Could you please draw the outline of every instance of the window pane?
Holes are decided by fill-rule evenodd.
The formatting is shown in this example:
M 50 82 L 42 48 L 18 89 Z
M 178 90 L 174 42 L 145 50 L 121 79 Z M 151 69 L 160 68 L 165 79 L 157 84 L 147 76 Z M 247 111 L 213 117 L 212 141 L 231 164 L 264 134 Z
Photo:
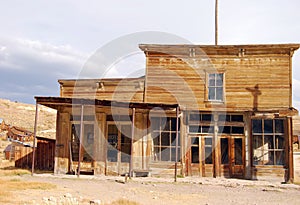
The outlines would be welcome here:
M 263 143 L 262 136 L 260 135 L 256 135 L 258 136 L 253 136 L 253 164 L 256 165 L 262 165 L 263 163 L 263 151 L 262 153 L 263 147 Z
M 170 161 L 170 148 L 160 148 L 162 149 L 161 154 L 161 161 Z
M 189 132 L 192 133 L 201 133 L 201 127 L 199 126 L 189 126 Z
M 262 148 L 263 144 L 262 137 L 261 135 L 256 135 L 254 136 L 253 137 L 253 147 L 254 149 L 261 148 Z
M 219 133 L 230 134 L 231 132 L 231 127 L 230 126 L 226 126 L 222 127 L 224 126 L 219 126 Z
M 267 133 L 273 133 L 273 120 L 264 120 L 264 132 Z
M 108 146 L 107 155 L 107 160 L 110 162 L 117 162 L 117 156 L 118 152 L 115 148 L 109 147 Z
M 163 130 L 166 131 L 170 131 L 170 125 L 171 121 L 170 118 L 164 119 L 166 118 L 161 118 L 161 122 L 162 124 L 161 125 Z
M 171 118 L 171 131 L 176 131 L 176 118 Z M 179 126 L 179 123 L 178 124 Z
M 254 119 L 253 121 L 252 119 L 252 132 L 255 133 L 262 133 L 262 120 L 258 119 Z
M 285 144 L 284 141 L 284 136 L 275 136 L 275 149 L 284 149 Z
M 151 119 L 151 129 L 154 130 L 159 130 L 160 128 L 160 118 L 154 117 L 152 118 Z
M 177 162 L 176 161 L 176 148 L 171 148 L 171 161 Z M 180 150 L 178 147 L 177 152 L 177 158 L 178 156 L 177 163 L 179 160 Z
M 233 126 L 232 129 L 232 134 L 244 134 L 244 127 L 239 127 Z
M 160 144 L 160 136 L 158 132 L 154 132 L 153 134 L 152 132 L 153 143 L 155 146 L 159 146 Z
M 205 145 L 212 145 L 212 138 L 209 138 L 205 137 Z
M 221 164 L 227 164 L 229 163 L 228 154 L 228 139 L 226 138 L 221 138 Z
M 216 99 L 215 96 L 215 88 L 209 88 L 209 93 L 208 94 L 209 100 L 215 100 Z
M 202 126 L 202 133 L 213 133 L 214 131 L 213 126 Z
M 224 115 L 222 114 L 218 116 L 218 121 L 226 121 L 226 117 L 229 115 Z
M 199 163 L 199 147 L 191 147 L 191 159 L 192 163 Z
M 237 165 L 241 165 L 243 164 L 242 155 L 242 139 L 236 138 L 238 139 L 234 139 L 234 147 L 235 163 Z
M 261 149 L 255 149 L 253 152 L 253 165 L 262 165 L 263 163 L 263 153 Z
M 211 114 L 202 114 L 202 121 L 212 121 L 213 117 Z
M 170 146 L 170 136 L 169 132 L 162 132 L 161 135 L 161 146 Z
M 284 129 L 283 120 L 281 119 L 276 119 L 275 122 L 275 132 L 278 133 L 284 133 Z
M 205 164 L 212 164 L 212 147 L 205 147 Z
M 171 140 L 172 146 L 176 146 L 176 133 L 171 133 Z M 180 146 L 179 132 L 178 135 L 178 146 Z
M 231 115 L 231 121 L 234 122 L 243 122 L 243 115 Z
M 285 165 L 284 160 L 284 151 L 277 151 L 275 152 L 276 156 L 276 165 Z
M 269 135 L 265 136 L 264 137 L 264 144 L 265 144 L 264 148 L 269 149 L 274 149 L 274 145 L 273 136 L 267 136 Z
M 270 152 L 265 152 L 266 157 L 264 159 L 264 164 L 267 165 L 274 165 L 274 151 L 268 151 Z
M 160 156 L 161 158 L 160 147 L 154 147 L 154 154 L 153 158 L 154 156 L 154 161 L 159 161 L 161 159 Z
M 216 90 L 216 100 L 223 100 L 223 87 L 217 87 Z
M 216 86 L 223 86 L 223 74 L 216 74 Z
M 209 86 L 215 86 L 215 74 L 209 74 Z
M 190 114 L 190 119 L 188 120 L 195 121 L 200 121 L 200 114 Z
M 191 143 L 192 145 L 196 145 L 199 146 L 199 138 L 198 137 L 196 138 L 191 138 Z

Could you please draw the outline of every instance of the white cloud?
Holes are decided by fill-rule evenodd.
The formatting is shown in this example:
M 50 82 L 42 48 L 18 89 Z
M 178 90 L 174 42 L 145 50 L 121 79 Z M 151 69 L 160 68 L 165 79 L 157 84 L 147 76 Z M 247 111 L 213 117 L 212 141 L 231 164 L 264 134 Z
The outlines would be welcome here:
M 22 39 L 0 38 L 0 68 L 1 72 L 0 81 L 0 97 L 13 99 L 20 98 L 27 102 L 33 102 L 33 96 L 38 95 L 55 95 L 58 91 L 58 85 L 57 80 L 60 78 L 75 78 L 81 69 L 89 54 L 78 51 L 69 45 L 54 45 L 36 40 Z

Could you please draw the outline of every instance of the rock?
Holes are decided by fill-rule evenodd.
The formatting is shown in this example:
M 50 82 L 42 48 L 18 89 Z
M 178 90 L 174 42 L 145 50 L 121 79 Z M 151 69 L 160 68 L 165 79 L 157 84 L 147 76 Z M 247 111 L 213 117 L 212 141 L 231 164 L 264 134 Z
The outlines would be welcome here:
M 63 196 L 67 198 L 72 198 L 72 194 L 68 193 L 67 193 Z
M 90 204 L 99 205 L 101 204 L 101 200 L 97 200 L 99 199 L 95 200 L 91 200 L 90 203 Z

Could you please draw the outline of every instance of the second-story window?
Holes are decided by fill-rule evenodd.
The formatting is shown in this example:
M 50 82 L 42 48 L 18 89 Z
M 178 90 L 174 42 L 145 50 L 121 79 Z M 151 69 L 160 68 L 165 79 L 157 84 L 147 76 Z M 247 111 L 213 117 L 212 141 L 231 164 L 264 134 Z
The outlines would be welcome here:
M 224 99 L 224 74 L 222 73 L 211 73 L 209 74 L 208 75 L 208 88 L 207 86 L 208 92 L 208 100 L 211 101 L 223 101 Z

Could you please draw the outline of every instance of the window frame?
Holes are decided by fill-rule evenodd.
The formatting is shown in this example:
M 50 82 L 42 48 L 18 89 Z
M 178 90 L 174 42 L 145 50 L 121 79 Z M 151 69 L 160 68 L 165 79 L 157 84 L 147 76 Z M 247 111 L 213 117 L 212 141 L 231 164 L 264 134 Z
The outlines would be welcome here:
M 155 162 L 174 162 L 176 161 L 175 156 L 176 150 L 176 117 L 166 117 L 165 123 L 169 123 L 168 124 L 164 124 L 164 120 L 163 120 L 165 117 L 155 116 L 151 118 L 151 124 L 155 122 L 153 120 L 159 120 L 159 122 L 155 121 L 156 125 L 160 126 L 157 130 L 157 128 L 153 129 L 152 124 L 151 127 L 151 134 L 153 145 L 153 154 L 152 154 L 154 163 Z M 178 149 L 177 153 L 179 154 L 181 150 L 180 133 L 180 119 L 179 117 L 178 138 L 178 145 L 177 149 Z M 166 156 L 162 156 L 162 154 L 166 149 L 169 153 L 168 158 L 167 156 L 168 160 L 164 160 Z M 168 144 L 165 144 L 166 140 L 162 140 L 163 136 L 168 136 Z M 174 136 L 175 134 L 175 140 L 172 140 Z M 175 151 L 173 154 L 172 150 Z M 174 130 L 171 128 L 175 128 Z M 179 158 L 178 161 L 180 161 Z M 165 125 L 164 127 L 162 126 Z M 155 143 L 157 142 L 158 144 Z
M 206 92 L 205 97 L 205 101 L 207 102 L 220 103 L 224 103 L 225 101 L 225 72 L 219 71 L 221 72 L 206 72 L 206 86 L 205 90 Z M 215 84 L 214 86 L 210 86 L 210 75 L 213 75 L 211 74 L 218 75 L 222 74 L 222 86 L 218 86 L 216 83 L 217 83 L 217 77 L 215 76 Z M 218 88 L 222 88 L 222 97 L 221 99 L 217 99 L 217 90 Z M 214 99 L 210 99 L 210 88 L 213 88 L 215 91 L 215 97 Z
M 286 164 L 285 158 L 287 153 L 286 152 L 286 129 L 285 122 L 286 124 L 286 119 L 282 118 L 275 118 L 271 119 L 267 118 L 253 118 L 251 119 L 251 123 L 252 143 L 252 165 L 255 166 L 285 166 Z M 261 132 L 254 132 L 253 124 L 253 120 L 260 120 L 261 122 Z M 266 131 L 264 125 L 266 120 L 272 120 L 272 132 Z M 281 132 L 276 132 L 276 120 L 282 120 L 282 127 L 283 131 Z M 273 154 L 273 158 L 271 157 L 273 161 L 272 163 L 266 161 L 264 157 L 265 153 L 269 154 L 267 155 Z M 276 145 L 276 141 L 277 137 L 283 137 L 282 148 L 278 148 L 279 144 Z M 255 152 L 262 153 L 264 159 L 260 160 L 255 160 Z M 261 140 L 260 141 L 262 145 L 261 148 L 256 148 L 255 150 L 255 147 L 257 143 L 255 143 L 255 139 Z M 270 144 L 265 144 L 265 139 L 269 137 L 270 138 L 271 138 L 272 143 L 271 148 L 269 148 Z M 281 152 L 282 156 L 278 158 L 282 158 L 282 163 L 277 163 L 279 162 L 277 158 L 277 153 Z M 268 160 L 270 161 L 270 157 Z

